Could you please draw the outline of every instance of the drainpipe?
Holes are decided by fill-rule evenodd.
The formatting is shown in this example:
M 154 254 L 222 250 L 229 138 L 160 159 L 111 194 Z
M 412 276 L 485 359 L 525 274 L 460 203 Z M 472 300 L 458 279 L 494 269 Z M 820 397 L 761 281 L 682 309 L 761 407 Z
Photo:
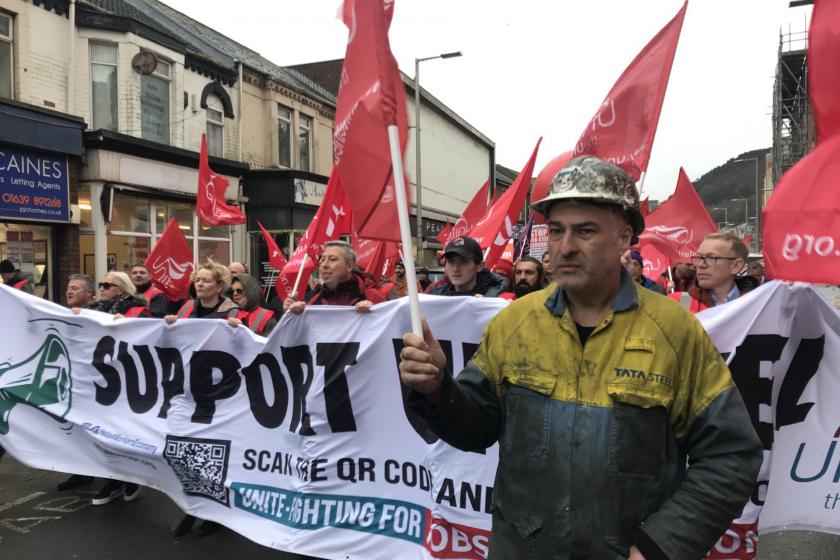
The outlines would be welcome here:
M 75 18 L 76 0 L 69 0 L 69 62 L 67 82 L 67 92 L 66 113 L 72 115 L 74 112 L 74 98 L 75 76 Z
M 243 99 L 243 66 L 242 61 L 237 61 L 238 73 L 237 116 L 236 114 L 238 145 L 237 158 L 239 162 L 242 162 L 242 148 L 243 144 L 242 131 L 243 113 L 242 115 Z M 239 247 L 241 254 L 239 258 L 240 262 L 248 262 L 250 255 L 250 239 L 247 230 L 247 224 L 239 226 L 241 233 Z M 238 198 L 237 202 L 241 204 L 243 196 L 243 182 L 241 177 L 238 186 Z

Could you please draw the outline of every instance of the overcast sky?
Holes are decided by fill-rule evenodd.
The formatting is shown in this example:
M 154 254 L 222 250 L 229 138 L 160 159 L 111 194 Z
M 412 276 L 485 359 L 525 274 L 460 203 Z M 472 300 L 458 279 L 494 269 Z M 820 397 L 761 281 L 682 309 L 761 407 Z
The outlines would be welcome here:
M 527 160 L 539 135 L 544 137 L 535 173 L 554 156 L 571 149 L 616 79 L 644 45 L 678 12 L 684 0 L 397 0 L 390 36 L 392 49 L 404 73 L 414 76 L 414 59 L 459 50 L 464 57 L 421 63 L 421 85 L 496 143 L 497 163 L 519 170 Z M 772 87 L 781 30 L 806 31 L 812 8 L 788 8 L 789 0 L 690 0 L 653 149 L 644 189 L 653 199 L 662 199 L 672 194 L 680 165 L 693 179 L 742 152 L 772 145 Z M 347 29 L 336 17 L 339 0 L 237 0 L 233 2 L 208 2 L 196 0 L 162 0 L 168 4 L 254 50 L 281 66 L 344 57 Z

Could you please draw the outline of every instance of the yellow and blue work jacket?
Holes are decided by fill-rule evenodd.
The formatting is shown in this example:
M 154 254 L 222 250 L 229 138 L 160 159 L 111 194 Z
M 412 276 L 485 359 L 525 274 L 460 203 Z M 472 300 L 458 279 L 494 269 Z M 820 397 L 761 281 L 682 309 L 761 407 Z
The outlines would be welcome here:
M 446 373 L 439 398 L 431 400 L 410 391 L 408 403 L 442 439 L 462 450 L 478 451 L 500 442 L 499 465 L 495 481 L 490 559 L 615 559 L 627 557 L 634 543 L 649 560 L 660 558 L 686 560 L 701 559 L 740 512 L 753 489 L 762 457 L 761 446 L 726 364 L 697 319 L 677 303 L 635 284 L 624 271 L 614 306 L 582 345 L 562 290 L 552 286 L 511 303 L 487 325 L 480 348 L 455 380 Z

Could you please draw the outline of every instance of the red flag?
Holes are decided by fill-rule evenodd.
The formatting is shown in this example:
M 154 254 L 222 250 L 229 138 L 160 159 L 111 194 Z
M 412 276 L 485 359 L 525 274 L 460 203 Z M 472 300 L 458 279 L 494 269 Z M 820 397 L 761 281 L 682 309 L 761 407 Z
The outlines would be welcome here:
M 643 259 L 643 274 L 652 280 L 658 281 L 662 273 L 666 271 L 669 266 L 669 259 L 651 244 L 646 244 L 639 249 Z
M 199 161 L 196 212 L 201 222 L 207 226 L 229 225 L 242 224 L 246 222 L 245 214 L 236 206 L 225 203 L 225 191 L 230 183 L 225 178 L 214 173 L 209 166 L 205 134 L 202 134 L 200 157 Z
M 387 260 L 391 269 L 399 256 L 399 250 L 400 244 L 380 240 L 364 239 L 354 235 L 352 244 L 357 256 L 356 266 L 369 274 L 378 282 L 383 274 L 388 272 L 385 267 Z
M 840 133 L 840 104 L 837 97 L 840 87 L 840 74 L 837 70 L 837 62 L 840 58 L 840 5 L 837 1 L 815 0 L 813 14 L 808 38 L 809 42 L 807 55 L 808 61 L 808 87 L 811 104 L 814 110 L 818 144 Z
M 743 241 L 747 248 L 751 250 L 752 240 L 752 236 L 748 234 L 744 236 Z
M 440 244 L 445 245 L 453 229 L 453 225 L 451 223 L 447 223 L 441 230 L 435 238 Z
M 513 226 L 517 221 L 529 190 L 536 158 L 542 138 L 540 138 L 537 143 L 531 156 L 511 186 L 487 212 L 484 218 L 467 234 L 477 241 L 484 250 L 490 249 L 485 258 L 485 266 L 490 268 L 500 256 L 513 233 Z
M 549 187 L 553 179 L 560 170 L 566 166 L 573 156 L 573 151 L 567 151 L 557 156 L 547 163 L 540 172 L 534 182 L 531 192 L 531 201 L 532 203 L 547 197 Z M 541 214 L 536 212 L 532 214 L 534 223 L 539 224 L 545 224 L 546 220 Z
M 404 153 L 407 140 L 407 107 L 400 72 L 389 47 L 388 32 L 394 3 L 381 0 L 346 0 L 343 9 L 343 19 L 349 30 L 348 40 L 337 101 L 334 137 L 334 164 L 343 184 L 353 212 L 353 229 L 366 238 L 398 241 L 400 237 L 391 155 L 387 129 L 388 125 L 396 125 L 399 132 L 401 158 Z
M 705 234 L 716 231 L 716 227 L 682 167 L 679 173 L 677 185 L 673 195 L 649 214 L 645 219 L 646 227 L 640 237 L 641 245 L 651 244 L 663 254 L 674 261 L 686 262 L 696 252 Z
M 284 300 L 293 290 L 295 282 L 302 265 L 303 271 L 295 298 L 300 301 L 304 296 L 309 278 L 316 265 L 325 242 L 350 233 L 350 212 L 341 182 L 338 177 L 335 168 L 333 168 L 320 206 L 303 237 L 299 240 L 296 250 L 282 269 L 275 286 L 279 297 Z
M 463 213 L 451 228 L 448 237 L 441 243 L 445 246 L 450 240 L 466 235 L 475 225 L 479 221 L 483 218 L 487 211 L 488 206 L 488 195 L 490 184 L 489 179 L 480 188 L 467 206 Z
M 817 148 L 784 174 L 763 211 L 762 251 L 765 257 L 767 276 L 776 279 L 840 285 L 840 187 L 840 133 L 830 139 L 818 144 Z M 818 14 L 818 2 L 814 10 L 814 25 Z
M 840 184 L 840 106 L 837 96 L 840 80 L 835 63 L 840 53 L 840 3 L 835 1 L 815 0 L 809 36 L 808 58 L 809 70 L 809 96 L 814 110 L 817 133 L 817 148 L 784 174 L 762 213 L 763 223 L 762 240 L 767 276 L 775 279 L 805 281 L 815 283 L 840 284 Z
M 579 139 L 574 151 L 575 157 L 583 155 L 593 155 L 614 163 L 623 169 L 636 181 L 647 168 L 668 81 L 687 6 L 687 0 L 681 10 L 644 48 L 629 65 L 610 91 Z
M 193 256 L 191 248 L 179 227 L 176 218 L 171 218 L 163 233 L 144 262 L 156 287 L 163 291 L 168 300 L 175 301 L 185 298 L 189 295 L 190 276 L 193 270 Z
M 274 239 L 258 220 L 257 222 L 258 226 L 262 232 L 268 249 L 269 257 L 269 264 L 278 271 L 281 271 L 287 262 L 285 258 Z

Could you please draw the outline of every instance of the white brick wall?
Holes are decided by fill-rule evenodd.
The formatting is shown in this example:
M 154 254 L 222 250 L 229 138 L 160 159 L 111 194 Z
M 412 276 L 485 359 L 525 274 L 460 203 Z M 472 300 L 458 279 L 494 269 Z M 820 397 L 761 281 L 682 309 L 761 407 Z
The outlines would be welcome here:
M 143 48 L 172 63 L 170 90 L 170 145 L 198 151 L 201 135 L 206 129 L 206 111 L 200 107 L 202 90 L 212 80 L 185 68 L 183 55 L 136 35 L 88 28 L 73 29 L 74 83 L 72 110 L 68 111 L 68 74 L 70 63 L 70 23 L 68 17 L 58 15 L 24 0 L 0 0 L 0 9 L 14 14 L 15 99 L 38 106 L 46 107 L 80 116 L 92 127 L 90 53 L 91 42 L 118 46 L 117 90 L 118 108 L 118 132 L 141 138 L 140 76 L 131 69 L 131 59 Z M 316 109 L 279 91 L 265 89 L 246 83 L 243 99 L 244 127 L 242 158 L 258 167 L 277 167 L 277 103 L 313 117 L 312 171 L 324 175 L 329 175 L 332 162 L 332 119 L 325 117 Z M 236 160 L 238 155 L 238 86 L 224 86 L 230 98 L 236 118 L 225 118 L 224 157 Z M 184 91 L 188 94 L 189 105 L 184 109 Z

